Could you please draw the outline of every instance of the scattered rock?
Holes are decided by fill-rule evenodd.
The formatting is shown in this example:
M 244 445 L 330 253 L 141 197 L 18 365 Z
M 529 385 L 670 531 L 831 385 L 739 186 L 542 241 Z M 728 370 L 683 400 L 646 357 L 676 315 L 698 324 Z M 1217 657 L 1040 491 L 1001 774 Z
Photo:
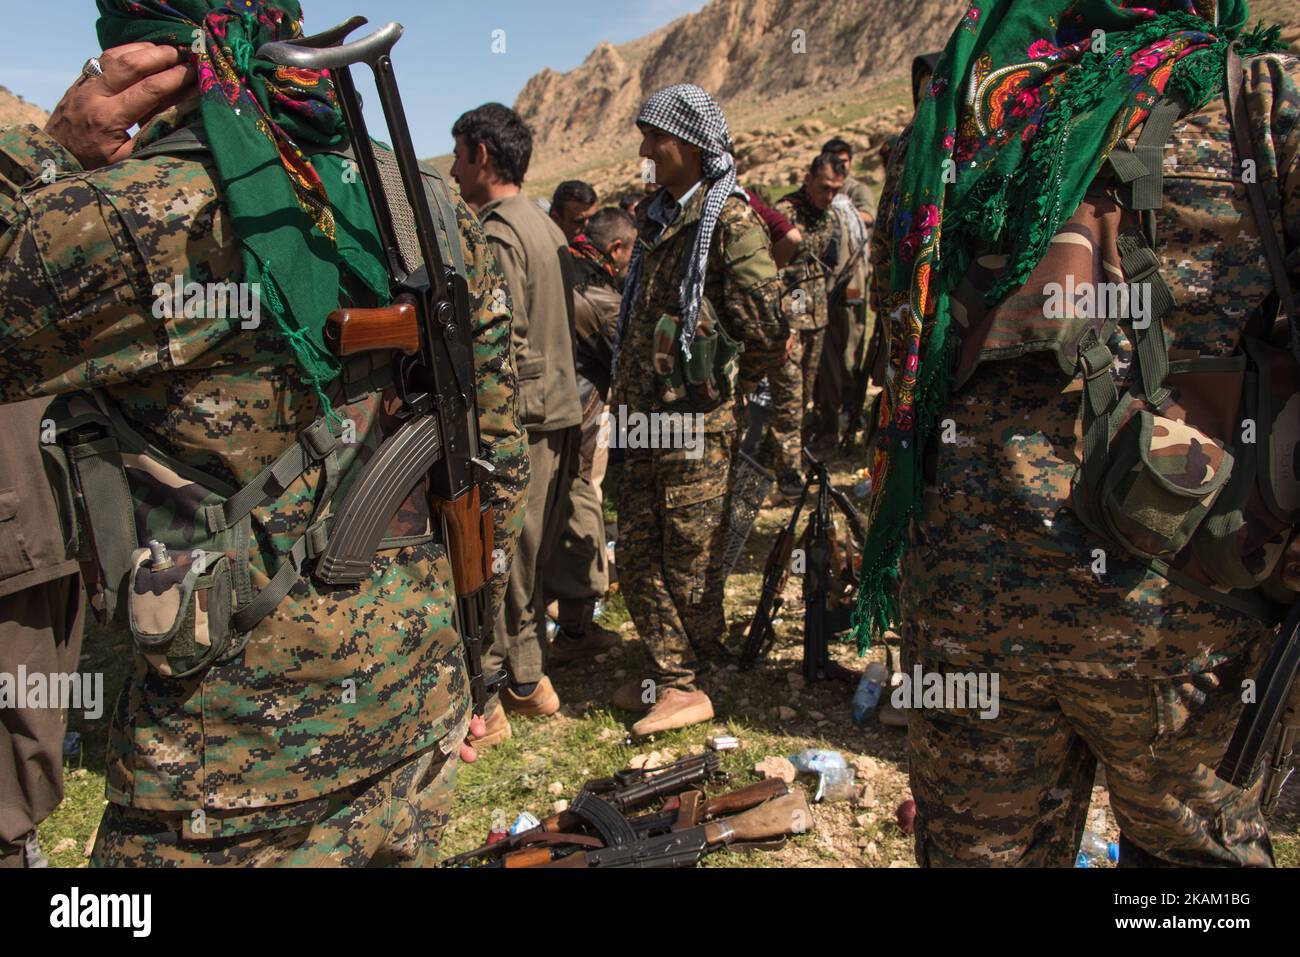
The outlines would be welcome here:
M 614 729 L 608 728 L 603 728 L 598 735 L 599 740 L 606 741 L 613 739 L 619 736 L 619 732 Z
M 870 837 L 866 835 L 862 835 L 858 838 L 857 847 L 864 850 L 873 843 Z
M 563 793 L 564 787 L 561 782 L 552 782 L 547 789 L 551 795 L 557 796 Z
M 647 754 L 639 754 L 630 759 L 628 767 L 631 769 L 644 769 L 649 757 Z
M 553 803 L 553 813 L 558 814 L 562 813 L 568 810 L 569 806 L 569 801 L 562 799 Z
M 874 820 L 874 815 L 868 814 L 860 814 L 855 819 L 855 823 L 860 827 L 868 827 Z
M 869 841 L 865 847 L 865 854 L 869 857 L 875 857 L 878 853 L 878 847 L 874 841 Z
M 594 656 L 594 662 L 603 664 L 608 661 L 609 656 L 608 653 L 601 653 Z
M 64 838 L 57 843 L 52 849 L 50 853 L 56 855 L 72 851 L 76 846 L 76 841 L 72 838 Z
M 879 764 L 876 759 L 865 755 L 859 755 L 851 759 L 849 764 L 857 773 L 858 777 L 864 779 L 872 777 L 879 773 Z
M 826 717 L 824 713 L 815 710 L 811 710 L 807 713 L 809 718 L 815 721 L 823 721 Z
M 792 721 L 798 716 L 796 711 L 792 708 L 783 705 L 778 707 L 777 711 L 779 720 L 784 721 Z
M 869 782 L 860 787 L 854 797 L 853 802 L 854 806 L 860 808 L 871 808 L 877 806 L 877 801 L 873 786 Z
M 796 770 L 788 759 L 778 756 L 770 756 L 755 764 L 753 771 L 763 779 L 779 778 L 788 784 L 793 784 L 796 778 Z
M 802 674 L 798 672 L 791 671 L 786 673 L 786 679 L 791 688 L 796 690 L 801 689 L 805 686 L 806 680 Z
M 705 745 L 701 744 L 693 744 L 688 749 L 687 753 L 691 756 L 703 755 L 707 750 Z
M 617 679 L 623 679 L 626 675 L 626 671 L 623 669 L 619 669 L 614 672 L 614 677 Z

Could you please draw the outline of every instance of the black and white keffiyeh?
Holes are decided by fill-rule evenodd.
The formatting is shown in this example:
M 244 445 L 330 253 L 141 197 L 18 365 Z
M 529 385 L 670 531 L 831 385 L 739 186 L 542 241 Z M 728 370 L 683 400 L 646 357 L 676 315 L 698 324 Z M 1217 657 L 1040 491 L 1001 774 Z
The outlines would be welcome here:
M 677 84 L 657 91 L 648 98 L 637 118 L 637 124 L 658 128 L 702 150 L 704 180 L 710 185 L 689 266 L 680 288 L 681 327 L 680 344 L 684 356 L 689 359 L 703 298 L 708 256 L 715 227 L 727 198 L 737 190 L 732 138 L 724 113 L 709 93 L 694 84 Z M 619 319 L 614 361 L 617 372 L 618 355 L 632 304 L 639 292 L 644 244 L 638 240 L 630 265 Z

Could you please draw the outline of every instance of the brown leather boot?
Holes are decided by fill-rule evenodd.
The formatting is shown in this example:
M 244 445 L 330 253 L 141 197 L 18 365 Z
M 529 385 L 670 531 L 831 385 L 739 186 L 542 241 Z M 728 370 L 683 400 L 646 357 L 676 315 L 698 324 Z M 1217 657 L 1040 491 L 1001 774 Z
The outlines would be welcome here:
M 646 714 L 651 710 L 652 704 L 644 700 L 644 688 L 641 681 L 633 680 L 622 685 L 615 691 L 611 699 L 612 703 L 620 709 L 638 714 Z
M 506 710 L 524 716 L 540 717 L 552 715 L 560 709 L 560 700 L 548 677 L 544 676 L 537 684 L 532 693 L 526 696 L 519 696 L 508 686 L 501 693 L 501 701 Z
M 642 736 L 683 727 L 711 720 L 714 716 L 711 700 L 703 691 L 685 691 L 675 688 L 668 688 L 662 694 L 646 716 L 634 724 L 631 729 L 634 735 Z
M 621 635 L 600 626 L 593 622 L 589 622 L 582 637 L 577 639 L 570 638 L 562 630 L 551 643 L 548 659 L 550 663 L 563 664 L 582 659 L 593 657 L 608 650 L 621 642 Z
M 509 739 L 512 735 L 512 730 L 507 717 L 503 708 L 499 705 L 488 711 L 485 716 L 486 729 L 482 737 L 470 736 L 470 744 L 476 749 L 486 748 Z

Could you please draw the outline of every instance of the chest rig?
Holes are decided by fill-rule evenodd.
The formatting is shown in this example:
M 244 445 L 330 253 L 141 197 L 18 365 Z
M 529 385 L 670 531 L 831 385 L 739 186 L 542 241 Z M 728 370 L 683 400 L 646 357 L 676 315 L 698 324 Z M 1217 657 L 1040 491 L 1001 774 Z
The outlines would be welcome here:
M 270 615 L 294 586 L 316 571 L 316 560 L 328 552 L 331 541 L 349 535 L 329 506 L 360 470 L 359 450 L 340 418 L 317 417 L 289 446 L 241 488 L 169 456 L 129 424 L 107 395 L 97 390 L 59 397 L 48 410 L 55 429 L 42 448 L 47 472 L 61 507 L 69 550 L 80 561 L 97 616 L 129 628 L 138 651 L 164 677 L 185 678 L 239 655 L 256 625 Z M 361 356 L 345 362 L 343 375 L 329 386 L 331 402 L 347 404 L 382 393 L 394 383 L 390 363 L 382 357 Z M 457 235 L 455 208 L 441 178 L 423 179 L 446 261 L 464 277 L 466 269 Z M 188 127 L 132 154 L 135 160 L 157 156 L 200 157 L 209 151 L 198 131 Z M 374 552 L 428 544 L 436 538 L 428 521 L 418 533 L 383 537 Z M 276 514 L 304 515 L 299 529 L 264 528 L 255 513 L 278 503 L 287 507 Z M 309 501 L 287 503 L 285 494 L 311 472 L 316 474 Z M 375 149 L 382 171 L 397 176 L 391 152 Z M 250 559 L 255 550 L 267 558 L 268 576 L 258 573 Z M 266 542 L 294 536 L 288 548 L 268 549 Z

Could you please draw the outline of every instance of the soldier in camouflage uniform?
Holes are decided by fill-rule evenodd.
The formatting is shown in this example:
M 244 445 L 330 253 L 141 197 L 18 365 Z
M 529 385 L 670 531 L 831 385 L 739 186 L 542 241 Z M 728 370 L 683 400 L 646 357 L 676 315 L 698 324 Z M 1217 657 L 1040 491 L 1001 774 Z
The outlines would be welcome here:
M 618 492 L 620 584 L 637 630 L 653 660 L 652 672 L 621 687 L 613 699 L 622 709 L 649 713 L 632 727 L 640 735 L 710 719 L 712 704 L 699 685 L 696 655 L 715 653 L 725 628 L 721 574 L 729 477 L 738 434 L 735 376 L 755 382 L 780 362 L 789 331 L 779 309 L 779 278 L 770 255 L 766 228 L 736 186 L 730 138 L 722 112 L 705 90 L 684 84 L 659 91 L 648 100 L 637 119 L 644 137 L 640 155 L 653 160 L 661 190 L 637 208 L 638 243 L 624 293 L 610 405 L 612 415 L 666 412 L 664 381 L 676 365 L 706 348 L 710 336 L 727 336 L 744 347 L 739 369 L 719 369 L 707 388 L 714 398 L 697 404 L 703 425 L 702 449 L 629 447 L 624 437 L 615 438 L 626 448 Z M 690 401 L 676 406 L 690 416 Z
M 924 458 L 925 492 L 902 563 L 899 626 L 904 642 L 904 673 L 995 673 L 1000 679 L 998 715 L 990 720 L 951 703 L 909 712 L 910 779 L 917 802 L 916 855 L 921 865 L 1069 866 L 1075 858 L 1099 761 L 1122 835 L 1120 861 L 1123 865 L 1266 866 L 1274 861 L 1255 787 L 1242 792 L 1214 775 L 1240 712 L 1244 680 L 1255 677 L 1274 629 L 1229 603 L 1228 589 L 1210 589 L 1170 568 L 1166 576 L 1083 525 L 1070 489 L 1080 465 L 1080 379 L 1072 383 L 1052 345 L 1064 324 L 1043 307 L 1050 282 L 1110 280 L 1129 274 L 1124 238 L 1144 231 L 1128 185 L 1106 166 L 1066 221 L 1027 280 L 996 306 L 984 298 L 1008 265 L 1008 256 L 971 250 L 970 266 L 953 292 L 954 394 L 939 412 Z M 1221 85 L 1224 52 L 1218 48 L 1208 101 L 1175 122 L 1163 153 L 1164 202 L 1153 204 L 1159 273 L 1173 297 L 1162 326 L 1170 357 L 1230 357 L 1239 347 L 1247 320 L 1274 288 L 1245 190 L 1233 175 L 1239 164 Z M 894 265 L 925 262 L 935 219 L 902 184 L 920 130 L 954 152 L 963 169 L 981 169 L 988 149 L 1007 139 L 983 141 L 968 106 L 955 127 L 928 117 L 943 104 L 925 104 L 891 160 L 873 252 L 876 295 L 889 322 L 889 355 L 879 443 L 892 455 L 909 436 L 926 367 L 914 337 L 935 304 L 890 284 Z M 1276 232 L 1286 240 L 1293 287 L 1300 272 L 1300 60 L 1275 53 L 1247 59 L 1246 94 L 1259 179 L 1273 196 Z M 1117 24 L 1111 4 L 1084 3 L 1057 33 L 1046 23 L 1029 53 L 1053 59 L 1100 23 Z M 976 111 L 1026 94 L 980 85 L 1001 62 L 973 58 L 975 76 L 937 74 L 932 91 L 978 89 Z M 1205 40 L 1175 28 L 1163 47 L 1122 47 L 1134 64 L 1123 85 L 1136 90 L 1162 56 Z M 1143 366 L 1123 322 L 1108 339 L 1118 385 L 1140 388 Z M 1205 35 L 1233 35 L 1245 21 L 1244 7 L 1225 1 L 1201 10 Z M 962 33 L 1002 19 L 998 3 L 975 4 L 949 47 L 963 49 Z M 1135 146 L 1146 125 L 1124 128 L 1120 148 Z M 1160 12 L 1189 9 L 1172 0 L 1143 4 Z M 1228 416 L 1234 397 L 1225 389 L 1212 398 Z M 1176 417 L 1181 390 L 1177 387 L 1161 412 Z M 1009 111 L 1008 134 L 1031 138 L 1037 130 L 1022 133 Z M 883 522 L 879 486 L 871 517 Z M 1110 32 L 1112 52 L 1130 35 Z M 1215 460 L 1212 454 L 1194 466 L 1197 477 Z M 1157 429 L 1151 455 L 1166 455 Z
M 779 492 L 786 497 L 797 497 L 802 486 L 802 449 L 806 443 L 805 418 L 810 410 L 829 319 L 827 277 L 832 269 L 838 221 L 830 206 L 843 187 L 848 168 L 838 159 L 822 153 L 812 161 L 800 189 L 779 201 L 775 208 L 799 228 L 803 240 L 782 273 L 783 287 L 782 310 L 794 335 L 794 346 L 784 363 L 768 377 L 772 394 L 772 413 L 764 447 L 765 456 L 777 474 Z
M 172 677 L 138 653 L 113 715 L 107 763 L 107 806 L 92 859 L 98 865 L 265 864 L 428 864 L 434 859 L 450 796 L 470 716 L 462 642 L 452 619 L 454 596 L 446 551 L 431 534 L 428 502 L 418 487 L 394 518 L 388 537 L 410 536 L 378 554 L 372 576 L 356 587 L 326 587 L 304 573 L 237 650 L 187 677 Z M 158 451 L 125 461 L 130 482 L 148 483 L 152 502 L 196 534 L 192 468 L 239 488 L 293 446 L 319 413 L 317 395 L 275 321 L 245 329 L 220 317 L 158 309 L 154 282 L 243 279 L 239 240 L 211 152 L 141 154 L 173 130 L 211 130 L 206 93 L 158 116 L 120 150 L 125 160 L 95 170 L 35 126 L 13 128 L 0 137 L 9 202 L 0 232 L 0 401 L 92 389 L 76 402 L 110 409 Z M 508 298 L 478 222 L 463 204 L 450 198 L 467 271 L 482 435 L 493 444 L 496 561 L 493 591 L 499 605 L 527 478 L 525 441 L 516 416 Z M 62 104 L 50 129 L 76 129 L 58 114 L 166 73 L 202 25 L 207 42 L 198 71 L 228 63 L 211 3 L 177 1 L 168 6 L 100 4 L 106 18 L 184 14 L 173 44 L 136 43 L 102 56 L 104 76 L 80 80 Z M 315 465 L 253 510 L 252 587 L 264 588 L 310 515 L 319 466 Z M 355 427 L 355 444 L 335 449 L 345 483 L 352 460 L 372 452 L 395 424 L 388 411 L 394 394 L 361 369 L 363 356 L 323 388 L 339 418 Z M 252 44 L 300 35 L 297 3 L 255 3 L 241 27 L 257 27 Z M 165 612 L 170 585 L 153 595 L 143 576 L 130 604 L 133 630 Z M 193 637 L 200 646 L 222 609 L 200 598 L 194 606 Z M 297 71 L 296 88 L 318 85 L 319 75 Z M 126 609 L 120 608 L 108 627 L 127 632 Z M 150 517 L 137 509 L 138 535 L 149 534 Z M 46 160 L 58 171 L 57 183 L 41 182 Z M 118 135 L 141 116 L 117 117 Z M 331 154 L 319 152 L 310 162 L 323 171 Z M 168 551 L 181 569 L 187 553 Z M 433 187 L 451 195 L 433 173 Z

